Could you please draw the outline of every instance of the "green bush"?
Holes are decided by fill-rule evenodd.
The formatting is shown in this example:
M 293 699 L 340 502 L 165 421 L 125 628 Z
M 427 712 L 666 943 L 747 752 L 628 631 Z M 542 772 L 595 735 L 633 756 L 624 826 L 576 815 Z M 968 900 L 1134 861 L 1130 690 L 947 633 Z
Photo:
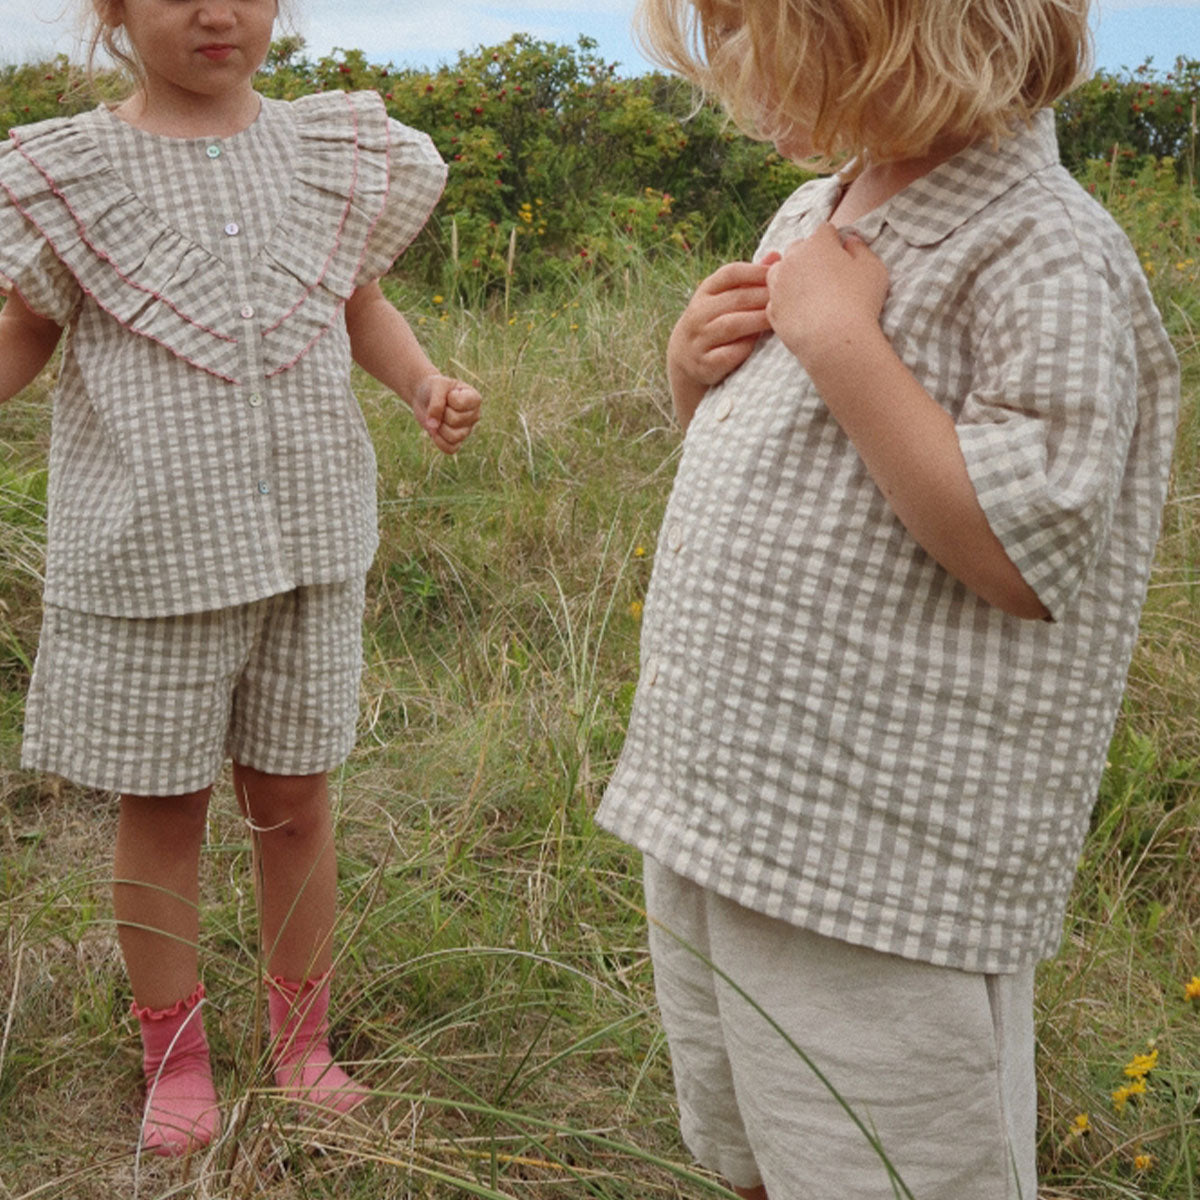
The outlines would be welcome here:
M 503 44 L 462 53 L 454 63 L 429 72 L 370 63 L 360 50 L 340 50 L 312 61 L 298 36 L 275 41 L 257 84 L 265 95 L 288 99 L 323 90 L 373 89 L 383 96 L 392 116 L 429 133 L 450 168 L 447 190 L 432 220 L 405 256 L 405 274 L 433 291 L 476 305 L 490 297 L 534 294 L 550 284 L 588 274 L 615 278 L 664 253 L 699 250 L 725 258 L 747 256 L 775 208 L 807 175 L 768 146 L 737 133 L 716 105 L 699 102 L 688 84 L 660 72 L 622 79 L 587 37 L 568 47 L 517 34 Z M 1125 78 L 1102 72 L 1059 103 L 1058 122 L 1063 161 L 1074 173 L 1095 180 L 1098 160 L 1123 177 L 1136 177 L 1148 163 L 1171 157 L 1179 179 L 1195 180 L 1195 108 L 1200 89 L 1200 61 L 1181 58 L 1165 76 L 1145 64 Z M 64 55 L 50 62 L 0 68 L 0 128 L 78 111 L 95 101 Z M 96 81 L 101 95 L 118 95 L 123 81 L 111 72 Z

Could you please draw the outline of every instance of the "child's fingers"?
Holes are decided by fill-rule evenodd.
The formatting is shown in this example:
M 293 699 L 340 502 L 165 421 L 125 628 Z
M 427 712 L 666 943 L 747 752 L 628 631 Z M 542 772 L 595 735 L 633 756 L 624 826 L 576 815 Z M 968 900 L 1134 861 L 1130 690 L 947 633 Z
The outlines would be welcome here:
M 441 428 L 445 429 L 449 428 L 454 429 L 464 428 L 468 429 L 479 421 L 480 411 L 478 406 L 464 408 L 448 405 L 443 415 Z
M 768 263 L 739 262 L 725 264 L 703 281 L 698 290 L 712 294 L 755 285 L 764 281 Z
M 764 294 L 763 304 L 751 310 L 731 312 L 713 320 L 708 327 L 708 336 L 711 344 L 717 345 L 737 341 L 766 332 L 772 327 L 766 315 L 767 298 Z
M 474 387 L 457 381 L 450 389 L 447 403 L 449 409 L 460 412 L 478 411 L 482 404 L 482 397 Z
M 428 389 L 428 397 L 423 422 L 426 429 L 431 433 L 435 431 L 441 426 L 446 408 L 451 381 L 443 377 L 431 377 Z

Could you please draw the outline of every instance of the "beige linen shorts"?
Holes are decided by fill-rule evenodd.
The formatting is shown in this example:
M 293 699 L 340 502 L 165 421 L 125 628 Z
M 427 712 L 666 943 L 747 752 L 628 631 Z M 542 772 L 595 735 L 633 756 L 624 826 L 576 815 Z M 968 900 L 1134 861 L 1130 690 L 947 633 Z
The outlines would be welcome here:
M 656 991 L 672 1058 L 684 1140 L 698 1161 L 739 1188 L 764 1184 L 771 1200 L 891 1200 L 902 1195 L 869 1139 L 780 1033 L 704 961 L 705 957 L 759 1004 L 810 1058 L 875 1137 L 916 1200 L 1036 1200 L 1033 968 L 1012 976 L 984 976 L 916 962 L 830 939 L 748 910 L 645 858 L 644 882 Z
M 215 781 L 226 756 L 263 772 L 287 775 L 315 774 L 332 768 L 349 754 L 355 739 L 361 671 L 364 578 L 305 587 L 232 608 L 163 618 L 111 618 L 47 605 L 26 707 L 22 766 L 64 776 L 82 786 L 136 795 L 173 796 L 200 790 Z

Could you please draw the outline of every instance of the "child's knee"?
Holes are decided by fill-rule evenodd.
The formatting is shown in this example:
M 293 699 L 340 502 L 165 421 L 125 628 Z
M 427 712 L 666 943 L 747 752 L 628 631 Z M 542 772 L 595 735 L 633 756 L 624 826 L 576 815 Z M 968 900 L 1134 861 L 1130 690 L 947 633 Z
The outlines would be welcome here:
M 234 763 L 235 789 L 240 807 L 260 836 L 277 836 L 293 839 L 324 829 L 328 821 L 328 796 L 326 774 L 292 776 L 268 774 L 242 764 Z

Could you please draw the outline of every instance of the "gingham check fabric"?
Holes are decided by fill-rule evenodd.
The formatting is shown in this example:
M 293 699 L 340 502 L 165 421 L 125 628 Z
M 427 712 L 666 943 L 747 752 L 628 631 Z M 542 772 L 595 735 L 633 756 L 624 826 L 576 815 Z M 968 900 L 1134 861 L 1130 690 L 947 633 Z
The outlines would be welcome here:
M 746 364 L 706 395 L 690 425 L 659 540 L 644 616 L 640 679 L 624 749 L 597 820 L 668 868 L 750 908 L 836 938 L 940 965 L 990 973 L 1011 972 L 1053 951 L 1127 672 L 1164 500 L 1178 403 L 1178 367 L 1131 246 L 1110 219 L 1059 166 L 1050 112 L 997 148 L 977 145 L 933 170 L 855 226 L 891 273 L 882 326 L 902 360 L 955 419 L 969 472 L 994 531 L 1053 616 L 1052 622 L 1019 621 L 982 602 L 933 561 L 903 528 L 797 362 L 775 336 L 762 338 Z M 835 178 L 806 184 L 778 212 L 759 254 L 807 235 L 832 212 L 841 184 Z
M 446 168 L 426 136 L 389 119 L 377 94 L 337 92 L 286 102 L 264 99 L 258 120 L 228 139 L 167 139 L 135 130 L 104 109 L 14 130 L 0 156 L 0 271 L 36 311 L 68 326 L 51 434 L 46 601 L 64 607 L 107 615 L 152 617 L 227 607 L 307 584 L 345 580 L 365 570 L 376 549 L 375 457 L 353 392 L 343 306 L 356 287 L 382 275 L 422 227 L 441 193 Z
M 54 773 L 89 788 L 145 796 L 178 796 L 209 786 L 227 757 L 270 774 L 294 776 L 325 772 L 344 760 L 354 746 L 359 699 L 364 576 L 352 580 L 302 587 L 244 605 L 162 618 L 121 618 L 46 606 L 37 656 L 26 702 L 21 762 L 25 769 Z

